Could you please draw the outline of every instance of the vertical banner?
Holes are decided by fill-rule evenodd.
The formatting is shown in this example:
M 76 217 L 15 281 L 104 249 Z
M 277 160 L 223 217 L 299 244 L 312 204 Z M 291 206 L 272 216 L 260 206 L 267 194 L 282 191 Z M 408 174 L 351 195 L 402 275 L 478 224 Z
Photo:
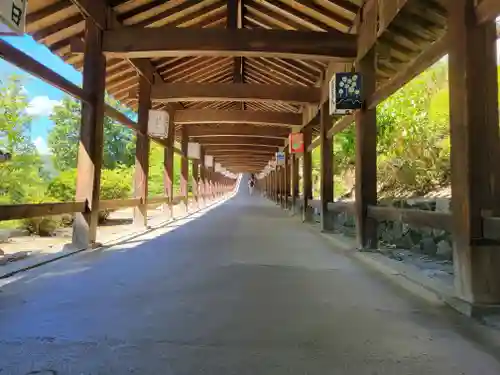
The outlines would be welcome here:
M 201 146 L 199 143 L 189 142 L 188 143 L 188 158 L 199 159 L 200 159 L 201 155 Z
M 214 165 L 214 157 L 209 155 L 205 155 L 205 167 L 213 167 Z
M 277 152 L 276 155 L 276 164 L 279 166 L 285 165 L 285 153 L 283 152 Z
M 331 115 L 342 115 L 347 114 L 362 108 L 362 76 L 358 73 L 347 73 L 344 72 L 340 73 L 335 73 L 332 78 L 329 84 L 329 111 Z
M 298 132 L 300 133 L 290 133 L 289 138 L 289 151 L 291 154 L 296 153 L 303 153 L 304 151 L 304 146 L 303 133 Z
M 0 35 L 23 35 L 25 32 L 25 22 L 26 14 L 27 0 L 0 0 Z
M 148 127 L 148 134 L 155 137 L 162 138 L 168 138 L 169 120 L 170 120 L 168 111 L 154 110 L 149 110 Z

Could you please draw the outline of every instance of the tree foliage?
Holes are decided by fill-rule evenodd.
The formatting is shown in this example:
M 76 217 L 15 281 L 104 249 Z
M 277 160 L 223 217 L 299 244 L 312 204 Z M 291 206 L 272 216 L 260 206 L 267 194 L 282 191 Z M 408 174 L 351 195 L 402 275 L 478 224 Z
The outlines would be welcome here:
M 48 140 L 49 147 L 54 157 L 54 163 L 57 169 L 62 171 L 76 167 L 80 133 L 80 128 L 81 104 L 71 97 L 64 97 L 61 104 L 55 107 L 50 119 L 54 122 L 54 126 L 49 135 Z M 106 116 L 104 120 L 104 138 L 103 167 L 107 169 L 113 169 L 119 166 L 131 166 L 134 162 L 135 137 L 133 131 L 127 128 Z
M 449 183 L 450 168 L 449 157 L 449 123 L 448 112 L 449 100 L 447 74 L 447 63 L 440 62 L 413 80 L 377 107 L 377 160 L 379 191 L 381 195 L 403 195 L 424 194 L 437 187 Z M 352 125 L 334 137 L 335 174 L 341 176 L 353 172 L 355 161 L 355 127 Z
M 20 203 L 36 201 L 42 198 L 44 190 L 45 176 L 40 158 L 30 138 L 31 128 L 31 118 L 26 111 L 29 104 L 22 83 L 21 77 L 15 76 L 10 76 L 0 80 L 0 150 L 11 153 L 12 160 L 5 163 L 0 163 L 0 203 Z

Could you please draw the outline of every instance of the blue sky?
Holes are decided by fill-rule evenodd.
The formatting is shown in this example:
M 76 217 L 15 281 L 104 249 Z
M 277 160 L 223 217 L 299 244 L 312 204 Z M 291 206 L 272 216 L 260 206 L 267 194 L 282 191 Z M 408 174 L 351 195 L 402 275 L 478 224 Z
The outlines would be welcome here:
M 32 76 L 1 59 L 0 60 L 0 77 L 4 77 L 14 73 L 22 75 L 25 79 L 25 88 L 30 101 L 30 106 L 29 113 L 34 116 L 31 137 L 41 152 L 47 152 L 46 141 L 48 133 L 52 125 L 49 116 L 54 105 L 58 104 L 65 94 L 60 90 Z M 19 37 L 4 37 L 2 38 L 20 50 L 21 50 L 74 83 L 81 86 L 82 77 L 80 72 L 76 71 L 73 67 L 65 63 L 44 46 L 35 42 L 30 36 L 21 36 Z

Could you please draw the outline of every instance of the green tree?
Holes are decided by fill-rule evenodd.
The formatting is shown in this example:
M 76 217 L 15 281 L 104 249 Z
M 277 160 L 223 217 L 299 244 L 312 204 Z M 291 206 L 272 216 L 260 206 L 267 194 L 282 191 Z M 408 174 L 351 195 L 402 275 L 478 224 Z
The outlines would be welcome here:
M 23 88 L 21 77 L 13 75 L 0 80 L 0 150 L 12 153 L 12 160 L 5 163 L 0 163 L 0 203 L 23 203 L 42 200 L 44 180 L 41 160 L 30 138 L 32 118 L 26 113 L 29 103 Z
M 79 142 L 81 107 L 80 103 L 70 97 L 64 97 L 61 104 L 55 107 L 50 119 L 54 122 L 54 126 L 49 134 L 48 141 L 49 147 L 52 151 L 54 163 L 57 169 L 64 171 L 76 167 Z M 134 162 L 135 136 L 132 130 L 125 127 L 119 123 L 106 116 L 104 122 L 104 142 L 103 167 L 107 169 L 112 169 L 122 166 L 131 166 Z M 119 105 L 116 101 L 112 101 L 112 106 L 119 107 Z

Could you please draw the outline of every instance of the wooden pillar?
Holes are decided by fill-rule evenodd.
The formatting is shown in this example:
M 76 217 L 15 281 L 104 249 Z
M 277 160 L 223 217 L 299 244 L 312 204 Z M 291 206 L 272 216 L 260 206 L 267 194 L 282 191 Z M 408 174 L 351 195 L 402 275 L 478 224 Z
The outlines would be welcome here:
M 206 169 L 206 186 L 205 190 L 206 194 L 206 202 L 211 201 L 212 197 L 211 174 L 211 168 L 207 166 Z
M 192 188 L 194 200 L 194 202 L 196 209 L 200 209 L 199 192 L 199 183 L 198 185 L 199 177 L 199 165 L 198 160 L 193 160 L 192 163 Z
M 265 178 L 266 178 L 266 196 L 269 200 L 270 196 L 270 190 L 271 192 L 270 183 L 270 171 Z
M 277 205 L 283 206 L 282 205 L 282 196 L 283 176 L 283 170 L 282 166 L 278 166 L 280 167 L 277 167 L 277 186 L 278 190 L 277 197 Z
M 321 158 L 320 171 L 321 175 L 320 179 L 321 209 L 321 231 L 333 231 L 333 216 L 328 213 L 328 203 L 333 202 L 334 198 L 333 163 L 333 143 L 331 139 L 329 139 L 327 134 L 332 124 L 331 116 L 329 114 L 329 102 L 327 101 L 321 106 L 320 113 L 320 136 Z
M 302 180 L 303 186 L 303 210 L 302 217 L 303 221 L 308 221 L 312 220 L 312 211 L 310 207 L 308 207 L 308 202 L 313 199 L 312 188 L 312 157 L 311 152 L 307 151 L 308 148 L 311 143 L 312 134 L 311 133 L 311 129 L 304 129 L 303 132 L 304 143 L 303 168 L 303 176 Z
M 170 219 L 174 217 L 173 203 L 174 191 L 174 147 L 175 129 L 173 124 L 169 124 L 168 135 L 166 141 L 167 146 L 164 149 L 163 173 L 164 183 L 164 195 L 168 198 L 168 202 L 164 206 L 164 213 L 165 211 Z
M 498 167 L 500 143 L 498 129 L 498 91 L 496 57 L 496 29 L 494 20 L 478 25 L 474 10 L 474 0 L 456 0 L 449 4 L 448 15 L 450 107 L 452 191 L 453 232 L 455 283 L 457 295 L 467 302 L 468 313 L 482 312 L 480 308 L 495 304 L 500 306 L 500 242 L 485 239 L 483 234 L 482 214 L 492 214 L 497 216 L 500 212 Z
M 199 185 L 200 203 L 203 208 L 207 205 L 206 198 L 206 177 L 205 156 L 205 152 L 203 148 L 201 148 L 200 158 L 199 169 Z
M 214 173 L 215 160 L 213 160 L 213 164 L 212 166 L 208 168 L 208 178 L 209 190 L 209 194 L 210 200 L 214 201 L 215 195 L 214 177 L 215 171 Z
M 299 195 L 299 159 L 296 154 L 291 154 L 291 176 L 292 182 L 291 193 L 292 201 L 291 205 L 293 215 L 297 214 L 297 199 Z
M 181 150 L 183 155 L 181 161 L 180 191 L 181 191 L 183 209 L 185 213 L 188 213 L 188 190 L 189 168 L 189 161 L 187 157 L 188 144 L 188 140 L 187 127 L 182 125 L 181 130 Z
M 280 172 L 280 167 L 276 166 L 274 182 L 275 184 L 275 202 L 277 205 L 279 201 L 279 197 L 280 191 L 279 193 L 280 183 L 279 185 L 280 178 L 279 180 Z
M 358 243 L 361 248 L 377 248 L 377 226 L 375 220 L 368 218 L 367 213 L 368 205 L 377 205 L 377 155 L 376 150 L 377 132 L 376 109 L 368 109 L 364 108 L 356 113 L 356 165 L 355 172 L 356 176 L 355 189 L 357 228 L 357 237 Z M 376 76 L 375 63 L 376 54 L 373 48 L 359 62 L 359 70 L 363 77 L 363 82 L 365 97 L 370 98 L 375 91 L 375 80 Z
M 151 106 L 151 85 L 143 76 L 139 75 L 139 93 L 138 116 L 138 127 L 143 134 L 137 134 L 136 143 L 136 152 L 134 196 L 141 199 L 139 206 L 134 208 L 133 221 L 135 225 L 147 227 L 147 208 L 148 186 L 149 164 L 149 153 L 150 141 L 147 134 L 149 110 Z
M 288 150 L 286 150 L 285 155 L 285 164 L 283 168 L 283 195 L 284 197 L 282 203 L 283 208 L 287 210 L 289 206 L 288 199 L 288 198 L 290 194 L 290 179 L 291 175 L 290 170 L 290 166 Z
M 88 18 L 85 22 L 85 45 L 84 58 L 83 89 L 91 98 L 89 103 L 82 102 L 80 137 L 77 165 L 76 200 L 88 200 L 88 211 L 84 213 L 76 213 L 73 228 L 73 244 L 82 248 L 96 245 L 98 219 L 101 171 L 103 156 L 103 136 L 105 81 L 105 59 L 102 53 L 102 31 Z
M 270 197 L 272 201 L 274 200 L 275 190 L 275 172 L 273 169 L 270 173 L 270 186 L 271 190 L 270 193 Z

